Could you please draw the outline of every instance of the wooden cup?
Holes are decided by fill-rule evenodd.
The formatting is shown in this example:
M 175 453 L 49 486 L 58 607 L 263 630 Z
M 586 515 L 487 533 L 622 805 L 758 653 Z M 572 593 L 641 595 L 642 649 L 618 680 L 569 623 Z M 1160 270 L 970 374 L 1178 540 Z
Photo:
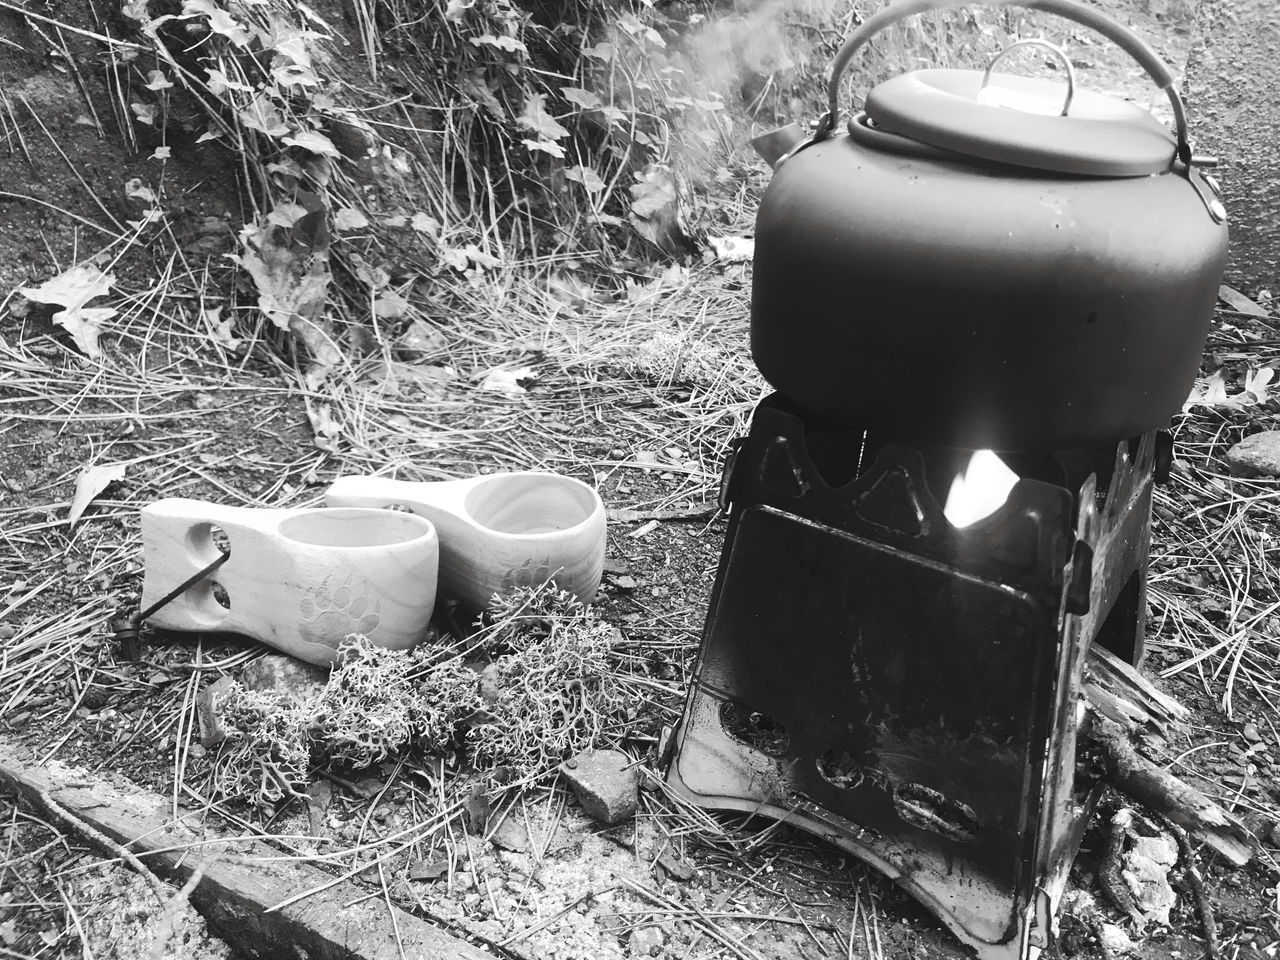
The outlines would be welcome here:
M 428 482 L 399 481 L 380 477 L 341 477 L 330 486 L 325 497 L 328 506 L 405 506 L 434 524 L 440 536 L 440 593 L 476 610 L 486 608 L 495 594 L 508 595 L 516 588 L 540 585 L 550 578 L 585 602 L 593 600 L 600 583 L 606 543 L 605 507 L 594 489 L 578 480 L 547 472 L 511 472 L 452 481 Z
M 147 622 L 169 630 L 234 632 L 257 639 L 286 653 L 317 664 L 331 664 L 338 645 L 348 634 L 361 633 L 380 646 L 395 649 L 410 647 L 424 637 L 435 602 L 439 556 L 438 535 L 430 522 L 412 514 L 373 509 L 265 509 L 222 506 L 189 499 L 171 498 L 152 503 L 141 511 L 144 564 L 143 609 L 217 558 L 213 528 L 221 528 L 229 540 L 231 556 L 221 567 L 152 614 Z M 223 606 L 214 596 L 215 581 L 224 587 L 230 606 Z

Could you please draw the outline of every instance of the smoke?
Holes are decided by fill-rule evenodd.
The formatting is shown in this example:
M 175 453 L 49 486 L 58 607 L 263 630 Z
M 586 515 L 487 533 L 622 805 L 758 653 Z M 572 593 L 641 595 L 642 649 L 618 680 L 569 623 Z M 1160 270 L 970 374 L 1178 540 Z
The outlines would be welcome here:
M 738 174 L 743 163 L 755 163 L 747 144 L 757 133 L 818 112 L 827 63 L 847 24 L 853 19 L 854 7 L 867 5 L 849 0 L 736 0 L 709 8 L 678 5 L 645 9 L 643 19 L 630 12 L 618 18 L 607 41 L 614 52 L 607 99 L 630 113 L 657 117 L 660 140 L 652 145 L 659 161 L 696 186 Z M 627 76 L 629 83 L 617 83 L 619 74 Z

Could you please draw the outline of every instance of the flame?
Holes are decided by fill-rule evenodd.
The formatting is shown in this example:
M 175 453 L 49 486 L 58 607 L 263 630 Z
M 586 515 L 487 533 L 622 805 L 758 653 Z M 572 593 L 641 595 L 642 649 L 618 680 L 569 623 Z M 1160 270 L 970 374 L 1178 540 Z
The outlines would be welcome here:
M 974 450 L 967 465 L 953 480 L 943 513 L 955 528 L 964 528 L 992 514 L 1002 506 L 1019 478 L 992 450 Z

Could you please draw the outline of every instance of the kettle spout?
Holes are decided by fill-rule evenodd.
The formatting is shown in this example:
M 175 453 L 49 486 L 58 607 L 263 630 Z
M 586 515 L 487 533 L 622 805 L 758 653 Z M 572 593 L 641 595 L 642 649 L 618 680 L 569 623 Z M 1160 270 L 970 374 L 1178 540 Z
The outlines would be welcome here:
M 757 153 L 775 170 L 780 160 L 788 154 L 805 139 L 806 134 L 798 123 L 793 122 L 785 126 L 767 132 L 752 139 L 750 143 Z

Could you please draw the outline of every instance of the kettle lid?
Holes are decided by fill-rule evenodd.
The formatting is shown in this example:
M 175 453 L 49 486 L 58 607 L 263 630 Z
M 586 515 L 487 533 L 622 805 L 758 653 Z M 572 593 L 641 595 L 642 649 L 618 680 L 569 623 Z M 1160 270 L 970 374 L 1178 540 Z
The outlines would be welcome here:
M 913 71 L 880 83 L 866 96 L 865 115 L 880 130 L 949 151 L 989 161 L 1059 173 L 1103 177 L 1135 177 L 1168 172 L 1176 155 L 1176 137 L 1146 110 L 1108 95 L 1065 88 L 1061 82 L 987 71 L 937 68 Z

